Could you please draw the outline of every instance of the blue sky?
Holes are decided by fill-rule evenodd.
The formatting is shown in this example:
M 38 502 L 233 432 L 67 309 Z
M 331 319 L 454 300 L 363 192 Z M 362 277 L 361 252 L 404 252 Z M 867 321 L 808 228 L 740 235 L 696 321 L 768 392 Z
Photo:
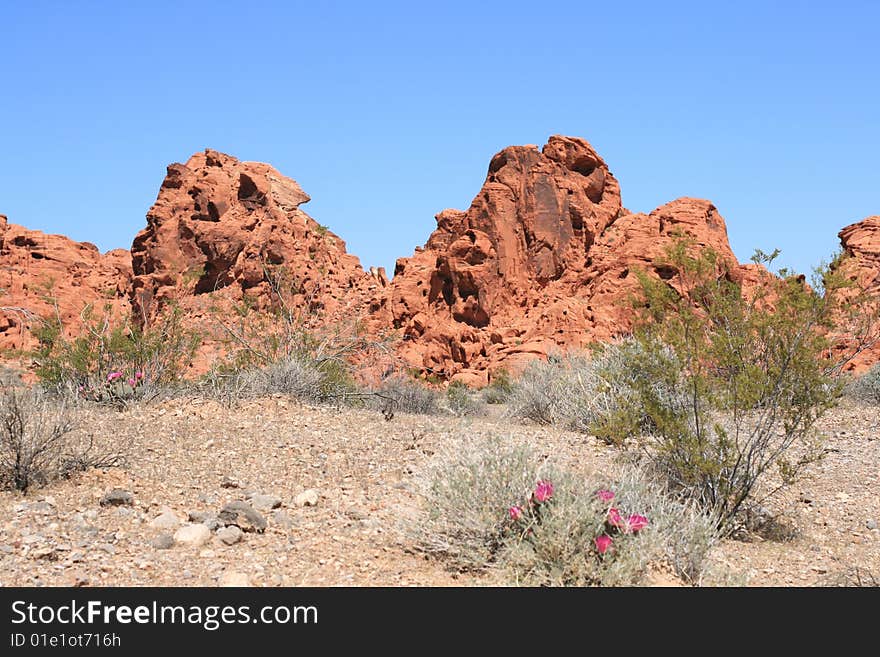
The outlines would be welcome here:
M 543 144 L 551 133 L 584 136 L 602 154 L 620 181 L 626 208 L 644 212 L 682 195 L 712 199 L 726 219 L 734 252 L 745 261 L 756 247 L 782 250 L 780 264 L 805 272 L 836 249 L 838 229 L 880 211 L 880 2 L 501 2 L 398 3 L 268 2 L 57 2 L 0 0 L 0 82 L 0 210 L 15 223 L 96 243 L 103 250 L 130 245 L 158 191 L 166 166 L 208 146 L 247 160 L 267 161 L 298 181 L 314 199 L 303 209 L 344 238 L 363 264 L 388 267 L 426 241 L 438 212 L 446 207 L 466 208 L 482 184 L 491 155 L 509 144 Z

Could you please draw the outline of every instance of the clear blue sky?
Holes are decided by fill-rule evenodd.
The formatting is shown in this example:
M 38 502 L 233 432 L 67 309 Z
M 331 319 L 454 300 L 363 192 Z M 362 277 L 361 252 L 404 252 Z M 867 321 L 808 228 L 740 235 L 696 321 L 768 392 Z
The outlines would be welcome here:
M 15 223 L 96 243 L 103 250 L 130 245 L 156 195 L 167 165 L 208 146 L 247 160 L 267 161 L 298 181 L 314 200 L 303 209 L 342 236 L 364 265 L 388 266 L 427 240 L 437 212 L 447 207 L 466 208 L 482 183 L 492 154 L 509 144 L 542 144 L 554 132 L 585 137 L 604 157 L 621 183 L 625 207 L 643 212 L 682 195 L 712 199 L 727 220 L 732 246 L 742 261 L 757 247 L 783 249 L 781 263 L 805 272 L 836 249 L 838 229 L 880 210 L 880 2 L 807 2 L 463 2 L 435 3 L 231 2 L 58 2 L 0 0 L 0 82 L 0 210 Z

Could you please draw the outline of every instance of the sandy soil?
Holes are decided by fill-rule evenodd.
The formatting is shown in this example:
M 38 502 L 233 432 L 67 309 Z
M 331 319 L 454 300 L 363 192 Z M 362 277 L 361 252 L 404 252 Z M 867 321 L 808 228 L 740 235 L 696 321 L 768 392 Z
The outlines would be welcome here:
M 593 439 L 558 429 L 522 425 L 503 418 L 497 406 L 490 417 L 467 419 L 398 414 L 390 422 L 374 411 L 314 407 L 278 397 L 244 403 L 232 410 L 206 400 L 174 400 L 123 411 L 89 410 L 82 424 L 97 437 L 129 445 L 131 456 L 126 469 L 91 470 L 22 495 L 11 492 L 0 493 L 0 583 L 5 586 L 212 585 L 234 582 L 263 586 L 351 585 L 428 586 L 495 584 L 492 576 L 458 575 L 418 553 L 401 529 L 402 522 L 419 509 L 414 475 L 441 443 L 462 432 L 513 435 L 533 441 L 548 453 L 562 453 L 598 469 L 613 468 L 616 451 Z M 822 420 L 830 451 L 823 461 L 812 466 L 807 479 L 765 504 L 775 520 L 758 533 L 723 541 L 713 552 L 713 562 L 728 582 L 775 586 L 849 583 L 880 575 L 880 409 L 847 401 Z M 167 545 L 192 513 L 217 514 L 227 502 L 251 497 L 261 503 L 268 527 L 264 533 L 244 533 L 241 541 L 227 546 L 214 535 L 202 545 Z M 117 487 L 133 494 L 132 505 L 101 505 L 102 496 Z M 317 504 L 305 506 L 304 491 L 317 491 Z M 164 513 L 165 527 L 151 526 Z

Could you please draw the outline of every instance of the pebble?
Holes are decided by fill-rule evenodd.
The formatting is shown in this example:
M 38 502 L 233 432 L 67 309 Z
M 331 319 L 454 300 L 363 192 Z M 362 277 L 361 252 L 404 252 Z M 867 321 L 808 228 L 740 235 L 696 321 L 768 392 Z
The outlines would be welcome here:
M 866 528 L 870 530 L 874 530 L 877 529 L 878 525 L 877 521 L 873 519 L 868 519 L 865 523 Z
M 244 501 L 233 501 L 224 506 L 218 515 L 220 520 L 228 525 L 236 525 L 245 532 L 256 532 L 260 533 L 264 532 L 268 525 L 265 517 Z
M 191 511 L 188 515 L 189 521 L 195 523 L 203 524 L 213 531 L 214 530 L 221 526 L 221 524 L 217 516 L 211 513 L 200 511 Z
M 294 500 L 295 504 L 300 507 L 315 506 L 317 505 L 320 498 L 319 492 L 315 489 L 307 489 L 296 496 Z
M 234 525 L 233 525 L 217 530 L 216 535 L 219 540 L 226 545 L 234 545 L 242 540 L 243 533 L 241 529 Z
M 162 533 L 152 539 L 150 543 L 154 548 L 162 550 L 171 548 L 174 546 L 175 540 L 171 534 L 167 533 Z
M 282 500 L 278 497 L 273 495 L 257 494 L 249 496 L 249 501 L 255 510 L 262 512 L 268 512 L 281 506 Z
M 160 530 L 173 530 L 180 526 L 180 520 L 174 512 L 170 510 L 165 510 L 148 523 L 150 528 Z
M 182 527 L 177 530 L 174 535 L 174 539 L 175 543 L 185 546 L 192 547 L 200 547 L 206 544 L 211 538 L 211 531 L 205 524 L 190 524 Z
M 42 559 L 52 561 L 56 560 L 58 556 L 54 548 L 48 547 L 44 548 L 38 548 L 30 552 L 30 556 L 34 559 Z
M 101 506 L 130 506 L 134 504 L 134 496 L 128 491 L 116 488 L 108 492 L 101 498 L 100 503 Z

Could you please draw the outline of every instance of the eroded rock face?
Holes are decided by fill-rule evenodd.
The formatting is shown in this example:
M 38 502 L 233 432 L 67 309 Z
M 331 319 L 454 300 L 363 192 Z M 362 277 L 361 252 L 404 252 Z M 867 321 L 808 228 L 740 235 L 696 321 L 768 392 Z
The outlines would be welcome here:
M 506 148 L 492 159 L 484 186 L 466 212 L 447 210 L 437 215 L 437 230 L 413 257 L 399 260 L 391 285 L 376 305 L 377 323 L 388 322 L 404 332 L 400 353 L 413 366 L 430 373 L 479 385 L 487 382 L 494 368 L 518 370 L 529 360 L 561 348 L 579 347 L 598 340 L 607 340 L 630 329 L 633 313 L 628 298 L 639 288 L 633 271 L 637 266 L 661 278 L 672 278 L 674 272 L 661 271 L 653 263 L 680 232 L 693 239 L 694 248 L 711 247 L 735 265 L 723 218 L 709 201 L 685 198 L 671 202 L 648 214 L 631 214 L 622 208 L 619 186 L 603 160 L 585 140 L 554 135 L 540 151 L 532 146 Z M 738 267 L 735 271 L 745 282 L 761 273 Z
M 77 318 L 85 305 L 109 302 L 116 313 L 133 312 L 148 322 L 172 302 L 180 306 L 188 323 L 204 336 L 233 305 L 262 313 L 274 306 L 272 275 L 279 272 L 298 290 L 286 302 L 326 328 L 365 317 L 364 327 L 373 338 L 392 332 L 402 339 L 394 346 L 398 362 L 369 365 L 378 371 L 402 364 L 445 378 L 482 386 L 498 368 L 515 373 L 531 360 L 559 350 L 611 339 L 630 330 L 634 314 L 629 298 L 640 289 L 634 272 L 642 270 L 677 287 L 677 275 L 657 262 L 679 233 L 689 236 L 695 249 L 710 247 L 733 265 L 732 274 L 746 292 L 768 274 L 761 266 L 737 264 L 729 245 L 724 219 L 709 201 L 681 197 L 647 214 L 629 212 L 622 206 L 619 185 L 602 158 L 582 139 L 554 135 L 544 147 L 516 146 L 504 149 L 491 160 L 484 185 L 466 211 L 445 210 L 436 216 L 437 228 L 412 257 L 399 259 L 391 283 L 381 268 L 365 271 L 356 257 L 347 253 L 344 242 L 300 209 L 310 199 L 298 184 L 265 163 L 245 162 L 210 149 L 192 156 L 185 164 L 172 164 L 130 252 L 119 250 L 101 255 L 93 245 L 14 226 L 0 215 L 0 283 L 4 309 L 0 316 L 0 346 L 19 350 L 34 346 L 28 314 L 48 315 L 56 310 L 45 294 L 50 281 L 64 327 L 73 335 L 79 326 Z M 871 217 L 839 233 L 848 258 L 841 267 L 858 286 L 880 296 L 880 217 Z M 223 341 L 207 336 L 195 374 L 224 352 Z M 852 365 L 861 370 L 880 359 L 880 346 L 863 353 Z
M 342 240 L 299 209 L 310 198 L 293 179 L 287 178 L 267 164 L 241 161 L 210 149 L 191 157 L 186 164 L 170 164 L 156 201 L 147 214 L 147 227 L 136 236 L 131 251 L 134 276 L 131 291 L 132 306 L 148 318 L 174 299 L 187 311 L 198 315 L 206 310 L 199 298 L 223 290 L 226 297 L 240 301 L 246 293 L 259 310 L 271 295 L 269 270 L 282 272 L 301 291 L 289 300 L 297 306 L 308 305 L 330 317 L 347 311 L 349 303 L 361 303 L 361 296 L 385 283 L 384 272 L 366 273 L 356 257 L 347 253 Z
M 31 330 L 36 327 L 40 317 L 59 317 L 68 337 L 82 330 L 80 315 L 88 304 L 100 312 L 105 304 L 110 304 L 113 312 L 124 313 L 127 309 L 127 291 L 131 276 L 130 254 L 120 249 L 103 254 L 91 243 L 74 241 L 63 236 L 47 234 L 8 223 L 6 216 L 0 215 L 0 321 L 0 349 L 27 350 L 37 346 Z
M 846 300 L 852 301 L 863 292 L 867 293 L 868 297 L 876 300 L 874 304 L 863 304 L 861 310 L 865 313 L 875 312 L 880 300 L 880 215 L 875 215 L 843 228 L 838 234 L 844 258 L 837 268 L 853 286 L 840 291 Z M 880 360 L 880 342 L 876 342 L 859 353 L 848 363 L 845 369 L 857 373 L 864 372 Z M 838 318 L 838 326 L 844 333 L 853 323 L 857 324 L 864 315 L 857 312 L 855 318 L 843 317 Z M 875 338 L 879 337 L 875 330 L 870 337 Z M 850 348 L 859 346 L 852 342 Z

